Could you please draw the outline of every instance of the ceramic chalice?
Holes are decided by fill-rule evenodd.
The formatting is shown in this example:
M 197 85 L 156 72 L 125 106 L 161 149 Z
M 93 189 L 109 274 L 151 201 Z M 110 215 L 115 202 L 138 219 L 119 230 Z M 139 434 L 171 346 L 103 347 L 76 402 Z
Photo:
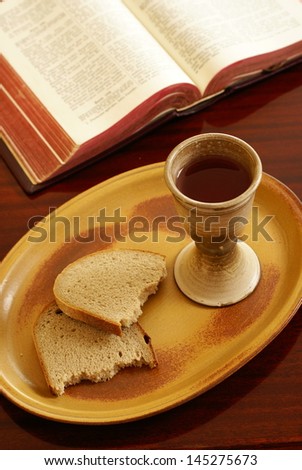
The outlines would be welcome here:
M 259 156 L 251 146 L 239 138 L 230 135 L 218 133 L 211 133 L 194 136 L 184 141 L 174 148 L 166 160 L 165 175 L 166 182 L 175 199 L 177 210 L 192 240 L 177 256 L 174 267 L 175 280 L 182 292 L 191 299 L 201 304 L 212 306 L 223 306 L 233 304 L 243 299 L 253 292 L 259 282 L 261 271 L 257 255 L 249 245 L 240 239 L 245 226 L 248 222 L 256 190 L 261 180 L 262 168 Z

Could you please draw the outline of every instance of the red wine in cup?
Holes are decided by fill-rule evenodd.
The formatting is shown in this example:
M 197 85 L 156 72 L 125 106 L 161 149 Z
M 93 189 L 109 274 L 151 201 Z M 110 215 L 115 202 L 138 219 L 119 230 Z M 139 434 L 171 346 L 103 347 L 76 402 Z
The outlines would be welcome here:
M 248 172 L 239 162 L 235 162 L 225 157 L 217 155 L 211 155 L 202 159 L 186 165 L 182 168 L 177 176 L 176 185 L 182 193 L 192 199 L 197 201 L 213 203 L 227 201 L 235 198 L 247 190 L 251 183 L 251 178 Z

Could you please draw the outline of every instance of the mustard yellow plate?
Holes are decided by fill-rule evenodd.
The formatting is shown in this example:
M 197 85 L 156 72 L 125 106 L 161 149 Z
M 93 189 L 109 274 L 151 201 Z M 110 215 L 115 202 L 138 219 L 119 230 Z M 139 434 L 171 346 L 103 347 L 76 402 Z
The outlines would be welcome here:
M 301 270 L 302 226 L 301 204 L 294 194 L 281 183 L 265 174 L 256 196 L 251 222 L 246 226 L 245 239 L 257 253 L 260 260 L 262 272 L 259 285 L 249 297 L 235 305 L 224 308 L 210 308 L 201 306 L 188 299 L 178 289 L 173 278 L 173 265 L 178 252 L 190 241 L 176 216 L 174 204 L 163 178 L 163 163 L 148 166 L 122 174 L 94 187 L 66 203 L 27 233 L 10 252 L 1 264 L 1 311 L 0 315 L 1 393 L 21 408 L 42 417 L 63 422 L 105 424 L 131 421 L 159 413 L 183 403 L 213 387 L 237 370 L 258 353 L 281 332 L 293 316 L 301 303 L 302 274 Z M 32 337 L 33 325 L 41 310 L 53 300 L 52 286 L 55 278 L 65 265 L 83 255 L 96 250 L 130 248 L 155 251 L 166 255 L 168 276 L 159 289 L 145 304 L 140 322 L 151 338 L 158 360 L 157 369 L 135 368 L 124 369 L 107 383 L 93 384 L 86 382 L 67 388 L 65 394 L 58 398 L 50 394 L 37 358 Z

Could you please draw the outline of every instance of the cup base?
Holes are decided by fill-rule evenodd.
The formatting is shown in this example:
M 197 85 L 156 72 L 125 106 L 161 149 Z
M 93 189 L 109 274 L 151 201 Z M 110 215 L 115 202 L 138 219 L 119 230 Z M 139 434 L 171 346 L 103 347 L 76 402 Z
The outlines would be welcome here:
M 213 307 L 220 307 L 234 304 L 242 300 L 252 293 L 256 287 L 260 279 L 261 271 L 260 264 L 257 256 L 250 246 L 243 242 L 238 241 L 234 250 L 231 256 L 218 256 L 210 258 L 203 255 L 197 248 L 194 242 L 189 243 L 178 255 L 174 267 L 174 274 L 176 282 L 180 290 L 189 298 L 197 303 Z

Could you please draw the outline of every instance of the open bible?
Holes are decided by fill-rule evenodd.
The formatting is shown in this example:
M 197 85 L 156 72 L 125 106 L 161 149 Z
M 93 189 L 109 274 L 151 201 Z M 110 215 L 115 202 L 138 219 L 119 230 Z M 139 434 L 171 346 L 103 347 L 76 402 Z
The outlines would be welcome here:
M 0 62 L 1 92 L 1 152 L 7 163 L 27 191 L 32 192 L 79 168 L 93 159 L 104 155 L 167 118 L 197 111 L 235 89 L 267 76 L 300 60 L 302 56 L 302 3 L 298 0 L 215 0 L 210 2 L 203 0 L 111 0 L 107 2 L 96 0 L 15 0 L 0 3 L 0 42 L 2 52 Z

